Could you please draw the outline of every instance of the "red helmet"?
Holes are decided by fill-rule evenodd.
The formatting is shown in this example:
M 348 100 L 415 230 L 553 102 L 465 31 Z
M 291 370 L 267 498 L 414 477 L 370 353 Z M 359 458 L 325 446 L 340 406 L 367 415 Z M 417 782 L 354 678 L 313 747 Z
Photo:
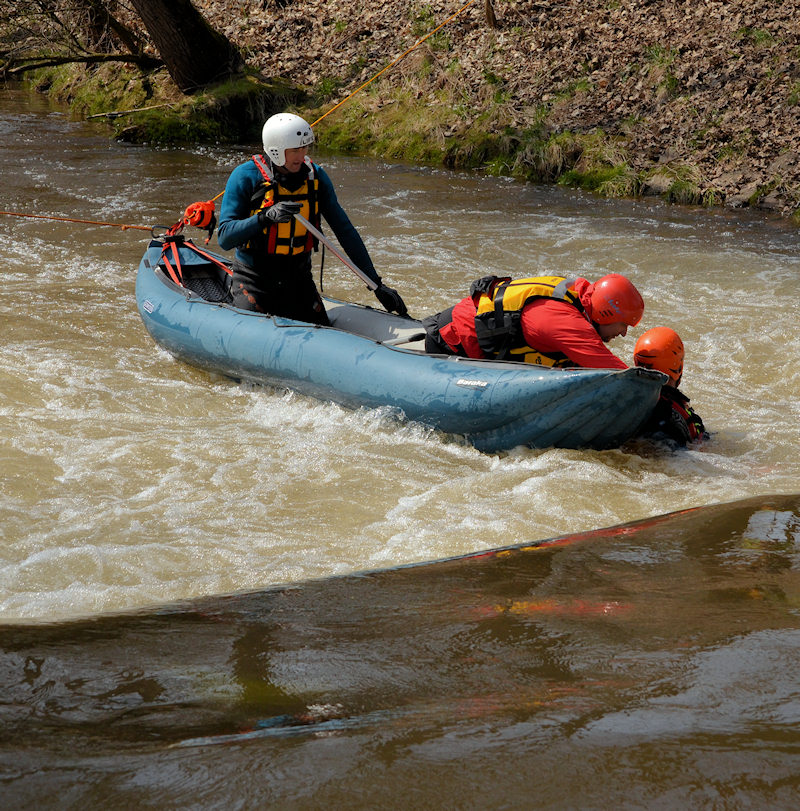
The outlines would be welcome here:
M 681 339 L 675 331 L 666 327 L 657 327 L 647 331 L 637 340 L 634 351 L 634 361 L 635 365 L 658 370 L 668 375 L 673 385 L 677 387 L 682 376 L 684 356 L 684 347 Z
M 613 273 L 602 277 L 592 285 L 590 297 L 592 313 L 591 317 L 593 321 L 599 324 L 609 324 L 617 322 L 623 322 L 631 327 L 636 326 L 642 317 L 644 309 L 644 303 L 641 295 L 632 283 L 625 277 L 619 274 Z

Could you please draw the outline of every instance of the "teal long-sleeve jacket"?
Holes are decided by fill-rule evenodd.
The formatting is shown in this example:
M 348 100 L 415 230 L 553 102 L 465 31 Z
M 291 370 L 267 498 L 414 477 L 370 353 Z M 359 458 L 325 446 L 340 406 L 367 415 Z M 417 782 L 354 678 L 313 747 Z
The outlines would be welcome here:
M 252 267 L 256 265 L 255 258 L 242 247 L 258 235 L 261 229 L 256 215 L 250 215 L 251 200 L 256 190 L 263 182 L 263 176 L 253 161 L 249 160 L 233 170 L 227 182 L 220 210 L 217 238 L 220 247 L 226 250 L 236 249 L 236 255 L 239 260 Z M 316 164 L 312 164 L 319 182 L 318 195 L 320 213 L 333 232 L 349 258 L 377 284 L 381 281 L 361 237 L 338 201 L 332 182 L 326 172 Z

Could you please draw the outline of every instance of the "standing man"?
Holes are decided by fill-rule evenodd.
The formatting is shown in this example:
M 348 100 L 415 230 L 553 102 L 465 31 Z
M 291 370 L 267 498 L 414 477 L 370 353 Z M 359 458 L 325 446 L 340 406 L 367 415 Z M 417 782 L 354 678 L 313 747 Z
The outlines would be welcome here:
M 468 297 L 449 309 L 423 320 L 427 332 L 426 351 L 433 354 L 455 354 L 468 357 L 513 360 L 551 367 L 628 368 L 626 364 L 604 345 L 613 338 L 626 335 L 628 327 L 638 325 L 644 310 L 644 301 L 635 286 L 626 278 L 618 274 L 609 274 L 592 283 L 585 279 L 551 276 L 516 279 L 487 276 L 473 283 Z
M 308 123 L 297 115 L 282 113 L 269 117 L 262 130 L 264 153 L 236 167 L 228 179 L 220 212 L 217 241 L 224 250 L 235 248 L 231 293 L 236 307 L 323 325 L 330 324 L 323 303 L 312 276 L 311 253 L 317 244 L 314 237 L 293 215 L 300 214 L 319 229 L 321 216 L 330 226 L 349 258 L 378 285 L 375 295 L 387 311 L 407 315 L 405 304 L 397 291 L 383 285 L 360 236 L 338 201 L 331 180 L 323 169 L 308 158 L 307 147 L 314 142 L 314 135 Z

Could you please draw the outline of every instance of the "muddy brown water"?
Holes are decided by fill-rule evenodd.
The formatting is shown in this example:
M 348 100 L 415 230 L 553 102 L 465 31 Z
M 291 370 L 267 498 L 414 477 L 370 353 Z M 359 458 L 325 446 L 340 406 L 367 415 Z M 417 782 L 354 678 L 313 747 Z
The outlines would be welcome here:
M 146 232 L 0 215 L 2 270 L 0 388 L 0 585 L 3 790 L 17 805 L 101 807 L 106 794 L 127 807 L 507 807 L 790 807 L 796 799 L 798 550 L 800 277 L 796 232 L 784 223 L 740 212 L 706 212 L 648 202 L 604 201 L 570 191 L 362 159 L 320 156 L 386 281 L 400 290 L 414 316 L 452 304 L 481 274 L 627 273 L 648 303 L 642 325 L 611 347 L 627 361 L 641 329 L 665 323 L 679 330 L 688 348 L 684 388 L 712 434 L 710 443 L 677 454 L 645 442 L 606 452 L 548 450 L 489 455 L 378 411 L 356 412 L 271 389 L 242 385 L 183 366 L 155 347 L 139 321 L 132 292 Z M 188 202 L 213 197 L 253 146 L 168 150 L 110 144 L 100 127 L 72 120 L 23 91 L 0 92 L 2 210 L 137 225 L 172 224 Z M 331 295 L 372 303 L 369 291 L 329 254 L 322 283 Z M 534 550 L 396 570 L 403 566 L 587 532 L 596 534 Z M 603 529 L 641 520 L 632 530 Z

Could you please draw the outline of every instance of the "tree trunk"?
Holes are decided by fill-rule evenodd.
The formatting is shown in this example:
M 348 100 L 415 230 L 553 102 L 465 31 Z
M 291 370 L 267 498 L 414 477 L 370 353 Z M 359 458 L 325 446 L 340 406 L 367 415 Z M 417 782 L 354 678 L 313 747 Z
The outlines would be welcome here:
M 208 85 L 241 74 L 244 68 L 244 64 L 237 50 L 226 37 L 212 28 L 194 7 L 190 0 L 131 0 L 176 85 L 184 94 L 190 94 Z
M 86 43 L 89 49 L 94 51 L 103 50 L 110 50 L 113 46 L 110 41 L 115 37 L 130 54 L 143 54 L 143 47 L 135 33 L 131 31 L 119 22 L 111 11 L 111 4 L 103 0 L 80 0 L 76 4 L 76 8 L 84 7 L 86 14 Z M 108 47 L 103 48 L 104 42 Z
M 493 5 L 492 0 L 485 0 L 485 13 L 487 25 L 491 28 L 496 29 L 498 25 Z

